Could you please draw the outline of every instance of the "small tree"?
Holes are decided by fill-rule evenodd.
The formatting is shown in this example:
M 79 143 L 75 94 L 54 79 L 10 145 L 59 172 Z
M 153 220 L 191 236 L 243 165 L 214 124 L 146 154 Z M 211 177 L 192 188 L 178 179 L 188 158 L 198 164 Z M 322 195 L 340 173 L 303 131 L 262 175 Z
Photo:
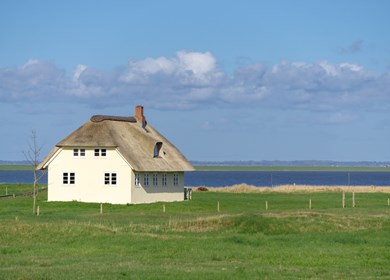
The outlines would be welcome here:
M 38 173 L 37 167 L 39 163 L 39 159 L 41 150 L 42 150 L 42 146 L 38 146 L 37 139 L 37 135 L 35 130 L 31 130 L 31 137 L 28 150 L 23 152 L 26 159 L 32 166 L 33 168 L 33 180 L 34 178 L 33 185 L 33 214 L 36 214 L 36 200 L 38 192 L 37 191 L 38 186 L 38 182 L 44 175 L 44 173 Z

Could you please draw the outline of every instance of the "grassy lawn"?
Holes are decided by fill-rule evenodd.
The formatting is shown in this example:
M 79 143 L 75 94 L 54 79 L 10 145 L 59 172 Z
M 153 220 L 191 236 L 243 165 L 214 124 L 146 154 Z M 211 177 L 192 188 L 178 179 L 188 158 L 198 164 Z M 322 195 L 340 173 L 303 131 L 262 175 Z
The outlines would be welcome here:
M 138 205 L 103 205 L 104 214 L 100 214 L 100 204 L 69 202 L 68 203 L 48 202 L 45 191 L 38 196 L 41 216 L 32 216 L 32 197 L 23 197 L 0 199 L 0 279 L 206 279 L 300 279 L 304 278 L 327 279 L 390 279 L 390 207 L 386 204 L 389 194 L 377 193 L 356 193 L 356 208 L 351 208 L 351 195 L 347 194 L 347 208 L 341 209 L 341 193 L 250 193 L 194 192 L 192 201 Z M 313 209 L 308 209 L 308 199 L 312 200 Z M 31 189 L 30 185 L 19 185 L 20 188 Z M 268 200 L 269 210 L 264 209 Z M 216 212 L 219 201 L 220 211 Z
M 0 164 L 0 171 L 22 171 L 27 170 L 25 171 L 32 170 L 33 170 L 33 166 L 31 165 L 6 165 Z

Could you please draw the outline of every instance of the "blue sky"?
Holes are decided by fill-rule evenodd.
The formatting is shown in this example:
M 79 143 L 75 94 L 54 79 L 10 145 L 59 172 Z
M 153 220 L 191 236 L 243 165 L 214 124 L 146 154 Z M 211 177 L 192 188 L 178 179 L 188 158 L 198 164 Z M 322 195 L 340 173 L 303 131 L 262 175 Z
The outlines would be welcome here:
M 32 129 L 37 130 L 38 140 L 43 146 L 42 157 L 58 142 L 89 119 L 93 114 L 133 115 L 135 105 L 143 104 L 148 122 L 166 136 L 191 160 L 287 160 L 390 161 L 389 138 L 390 134 L 390 39 L 388 35 L 390 1 L 365 1 L 354 0 L 322 1 L 317 0 L 275 1 L 170 1 L 34 1 L 2 0 L 0 4 L 0 111 L 1 123 L 0 152 L 2 160 L 23 160 Z

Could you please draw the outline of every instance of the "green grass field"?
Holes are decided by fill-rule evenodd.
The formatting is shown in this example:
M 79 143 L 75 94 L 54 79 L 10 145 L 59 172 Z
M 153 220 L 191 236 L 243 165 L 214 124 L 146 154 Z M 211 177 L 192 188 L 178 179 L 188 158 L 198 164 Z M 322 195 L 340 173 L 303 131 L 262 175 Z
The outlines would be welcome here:
M 0 171 L 18 171 L 29 170 L 33 170 L 33 166 L 31 165 L 4 165 L 0 164 Z
M 350 207 L 351 195 L 347 193 L 347 208 L 341 208 L 341 193 L 250 193 L 194 192 L 192 201 L 138 205 L 103 205 L 104 214 L 100 214 L 100 205 L 92 203 L 69 203 L 47 202 L 47 193 L 39 193 L 40 216 L 32 215 L 32 197 L 23 197 L 0 199 L 0 279 L 7 279 L 303 279 L 390 279 L 390 207 L 386 204 L 390 194 L 378 193 L 356 193 L 356 208 Z M 17 185 L 22 190 L 31 190 L 31 185 Z M 4 192 L 4 188 L 11 185 L 0 185 L 0 192 Z M 312 209 L 308 209 L 308 200 L 312 199 Z M 269 210 L 264 209 L 268 200 Z M 217 212 L 218 201 L 220 208 Z

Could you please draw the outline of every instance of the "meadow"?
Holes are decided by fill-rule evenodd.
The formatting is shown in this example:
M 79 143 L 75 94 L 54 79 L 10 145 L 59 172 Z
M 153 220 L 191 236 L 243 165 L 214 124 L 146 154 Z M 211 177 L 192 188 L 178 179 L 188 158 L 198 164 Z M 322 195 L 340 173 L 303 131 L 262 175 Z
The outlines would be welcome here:
M 286 192 L 232 193 L 220 191 L 194 192 L 191 201 L 137 205 L 118 205 L 102 204 L 103 214 L 99 203 L 47 202 L 47 192 L 39 193 L 40 216 L 32 215 L 32 200 L 29 196 L 0 199 L 0 279 L 200 279 L 335 279 L 390 279 L 390 207 L 388 203 L 389 194 L 380 192 L 356 193 L 356 207 L 351 206 L 351 193 L 346 193 L 346 209 L 341 206 L 341 192 Z M 31 185 L 0 185 L 0 193 L 7 187 L 23 191 L 31 189 Z M 308 200 L 313 202 L 310 210 Z
M 0 171 L 27 171 L 32 170 L 34 169 L 32 165 L 14 165 L 10 164 L 6 165 L 4 164 L 0 164 Z

